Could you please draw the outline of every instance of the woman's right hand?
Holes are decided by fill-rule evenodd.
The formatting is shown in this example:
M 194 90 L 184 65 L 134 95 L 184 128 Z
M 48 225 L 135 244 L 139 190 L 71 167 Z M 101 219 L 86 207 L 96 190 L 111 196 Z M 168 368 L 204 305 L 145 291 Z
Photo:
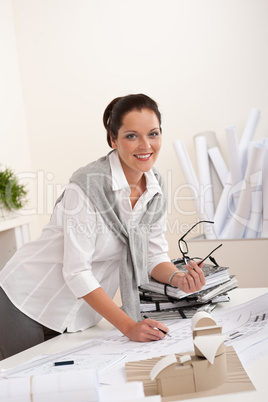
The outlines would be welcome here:
M 134 321 L 132 325 L 125 331 L 124 330 L 124 335 L 128 337 L 131 340 L 137 342 L 143 342 L 156 341 L 161 339 L 167 336 L 161 331 L 159 329 L 163 330 L 165 332 L 169 332 L 169 329 L 161 322 L 151 319 L 147 318 L 140 322 L 136 322 Z

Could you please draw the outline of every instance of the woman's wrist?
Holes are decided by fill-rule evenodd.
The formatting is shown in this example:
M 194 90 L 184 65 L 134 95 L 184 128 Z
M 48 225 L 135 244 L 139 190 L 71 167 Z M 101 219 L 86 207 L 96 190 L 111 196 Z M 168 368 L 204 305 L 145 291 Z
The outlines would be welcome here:
M 122 319 L 122 320 L 118 326 L 117 327 L 120 331 L 121 332 L 126 336 L 128 336 L 131 330 L 137 323 L 137 322 L 127 315 Z
M 169 280 L 169 285 L 173 287 L 178 287 L 178 285 L 176 285 L 176 282 L 178 282 L 178 278 L 184 276 L 184 273 L 178 270 L 178 271 L 173 272 L 170 277 Z

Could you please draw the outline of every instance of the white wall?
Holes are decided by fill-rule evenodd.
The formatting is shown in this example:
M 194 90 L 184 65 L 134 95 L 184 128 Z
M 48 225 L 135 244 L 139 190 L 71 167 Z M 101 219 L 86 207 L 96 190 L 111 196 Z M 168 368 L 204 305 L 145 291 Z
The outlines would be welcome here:
M 12 5 L 10 0 L 1 0 L 0 5 L 0 98 L 0 163 L 2 168 L 8 167 L 12 169 L 16 172 L 21 172 L 25 170 L 29 170 L 31 166 L 29 143 L 22 92 L 20 73 L 19 67 L 17 47 L 13 16 Z
M 229 124 L 235 125 L 241 134 L 252 107 L 261 108 L 262 116 L 255 138 L 267 137 L 268 127 L 268 63 L 267 48 L 268 26 L 268 0 L 50 0 L 12 0 L 23 91 L 29 134 L 33 174 L 37 176 L 38 196 L 35 200 L 38 216 L 34 236 L 40 233 L 41 228 L 48 220 L 55 197 L 75 169 L 104 154 L 109 150 L 102 125 L 102 114 L 105 107 L 114 97 L 131 93 L 142 92 L 151 96 L 158 102 L 163 115 L 163 148 L 157 164 L 167 183 L 170 200 L 168 218 L 170 229 L 168 235 L 171 257 L 178 256 L 177 239 L 184 230 L 183 224 L 196 222 L 197 217 L 190 201 L 179 201 L 180 212 L 174 206 L 173 197 L 177 188 L 185 182 L 172 145 L 175 140 L 183 139 L 190 154 L 194 155 L 193 135 L 204 130 L 215 130 L 225 156 L 226 152 L 224 129 Z

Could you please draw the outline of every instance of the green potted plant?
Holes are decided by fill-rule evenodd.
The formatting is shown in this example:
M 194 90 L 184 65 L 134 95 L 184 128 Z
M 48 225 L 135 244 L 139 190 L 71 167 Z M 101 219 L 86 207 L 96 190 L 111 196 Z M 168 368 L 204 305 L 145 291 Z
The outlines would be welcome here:
M 24 206 L 26 202 L 26 198 L 27 192 L 25 185 L 19 183 L 18 179 L 15 174 L 13 170 L 9 168 L 4 169 L 0 169 L 0 207 L 2 214 L 3 218 L 5 210 L 9 211 L 13 211 L 18 210 Z

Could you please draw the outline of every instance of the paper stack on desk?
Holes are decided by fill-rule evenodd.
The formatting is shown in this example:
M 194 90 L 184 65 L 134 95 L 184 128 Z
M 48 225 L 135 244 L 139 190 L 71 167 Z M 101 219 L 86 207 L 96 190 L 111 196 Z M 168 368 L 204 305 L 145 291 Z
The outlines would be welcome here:
M 190 318 L 198 311 L 212 311 L 218 302 L 227 301 L 229 300 L 227 292 L 238 286 L 235 276 L 230 276 L 228 272 L 228 267 L 214 266 L 210 264 L 204 264 L 202 269 L 206 278 L 206 283 L 199 292 L 191 293 L 186 293 L 179 289 L 159 282 L 150 277 L 149 283 L 140 286 L 139 290 L 140 294 L 140 304 L 141 314 L 146 313 L 149 318 L 160 319 L 183 318 Z M 180 263 L 175 265 L 183 272 L 187 271 L 184 264 Z

